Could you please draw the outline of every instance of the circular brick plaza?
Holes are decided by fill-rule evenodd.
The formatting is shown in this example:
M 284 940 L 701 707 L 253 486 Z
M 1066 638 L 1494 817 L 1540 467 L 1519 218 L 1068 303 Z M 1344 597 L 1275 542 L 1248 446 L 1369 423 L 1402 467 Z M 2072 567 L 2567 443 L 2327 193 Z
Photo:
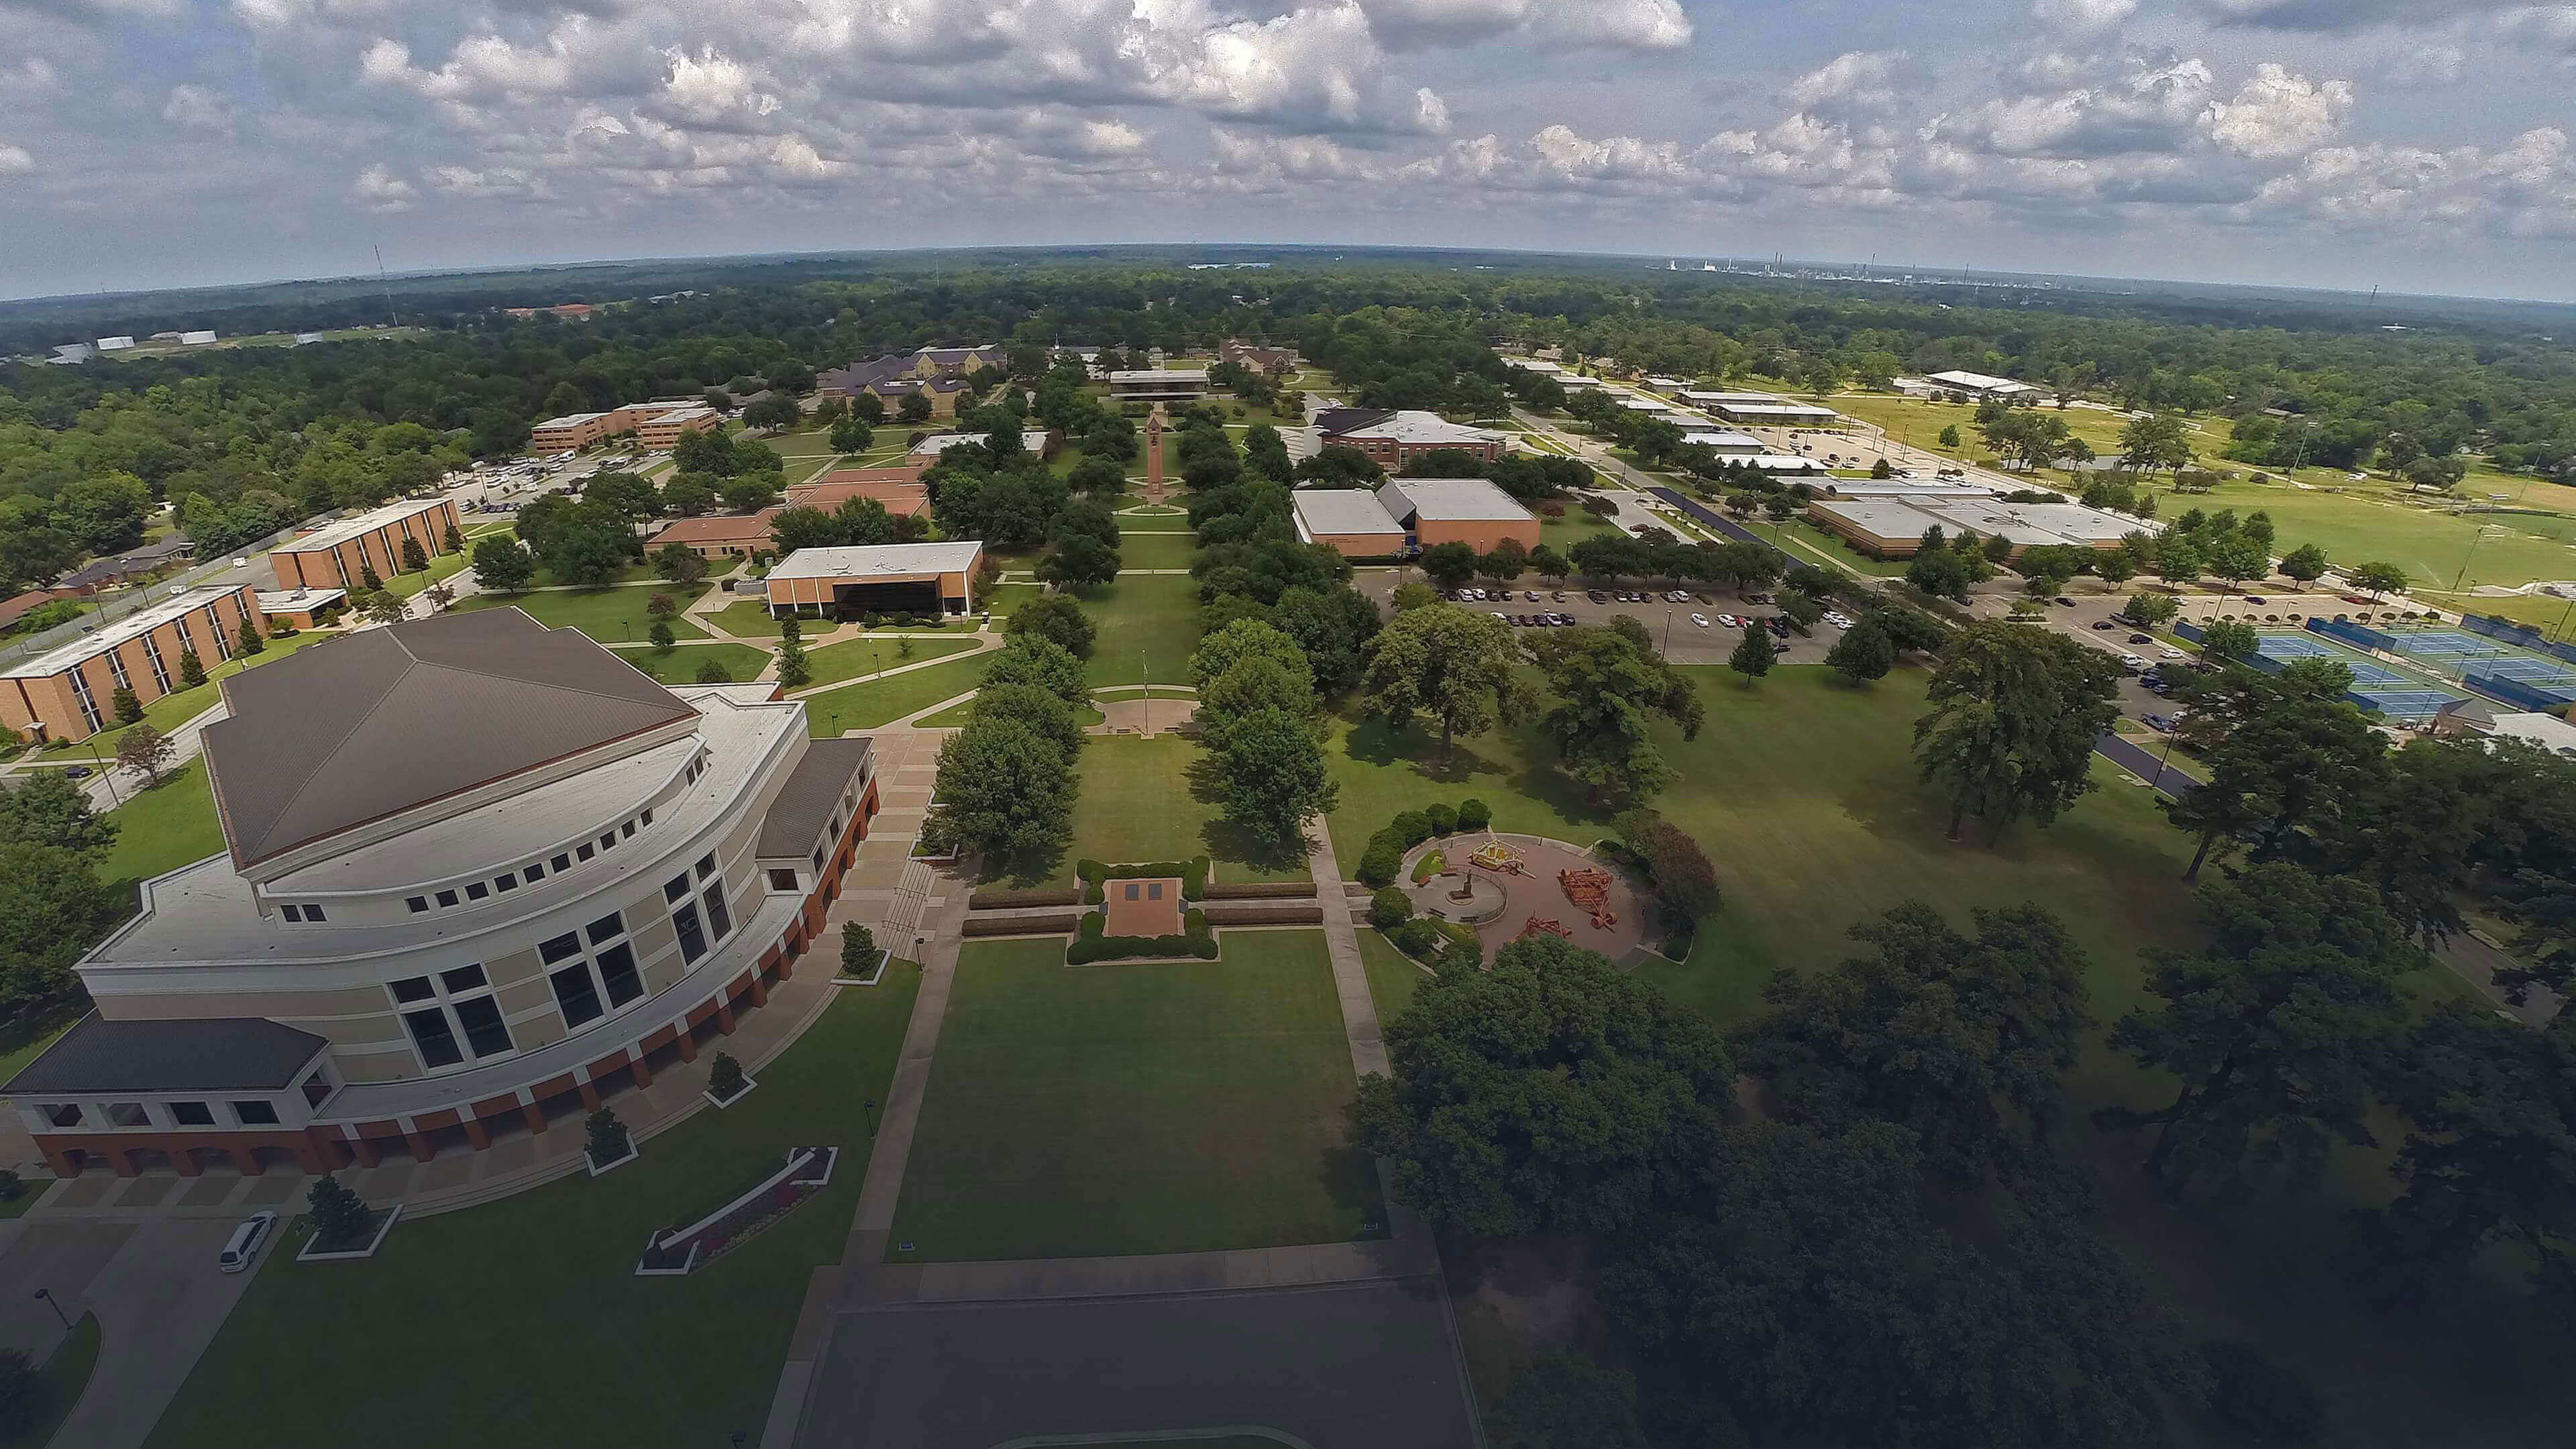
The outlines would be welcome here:
M 1625 967 L 1643 956 L 1651 903 L 1617 867 L 1583 848 L 1552 839 L 1516 834 L 1461 834 L 1424 843 L 1407 853 L 1401 882 L 1418 913 L 1474 926 L 1489 961 L 1501 947 L 1530 933 L 1558 934 Z M 1443 854 L 1443 872 L 1416 884 L 1413 869 L 1435 849 Z

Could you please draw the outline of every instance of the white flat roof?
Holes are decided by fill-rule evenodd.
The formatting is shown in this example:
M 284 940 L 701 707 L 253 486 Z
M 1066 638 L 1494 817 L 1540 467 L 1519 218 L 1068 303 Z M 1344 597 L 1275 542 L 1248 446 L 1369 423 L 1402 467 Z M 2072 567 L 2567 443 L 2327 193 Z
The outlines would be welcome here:
M 1353 489 L 1313 489 L 1294 492 L 1291 500 L 1299 523 L 1311 542 L 1314 536 L 1401 535 L 1404 531 L 1400 522 L 1392 516 L 1373 491 Z
M 200 587 L 127 615 L 44 654 L 0 672 L 0 678 L 41 678 L 53 676 L 199 608 L 237 592 L 238 585 Z
M 1508 357 L 1503 359 L 1511 366 L 1536 373 L 1550 376 L 1562 374 L 1565 370 L 1560 364 L 1542 360 Z
M 300 588 L 291 590 L 255 591 L 253 596 L 264 613 L 284 611 L 301 611 L 324 607 L 335 601 L 346 597 L 346 590 L 337 588 Z
M 448 500 L 441 498 L 399 501 L 356 516 L 325 525 L 313 532 L 276 545 L 271 551 L 277 553 L 296 553 L 325 551 L 376 530 L 437 508 Z
M 1830 418 L 1840 416 L 1831 409 L 1815 405 L 1775 402 L 1750 403 L 1744 402 L 1727 402 L 1713 405 L 1728 415 L 1742 415 L 1758 417 L 1781 417 Z
M 1695 403 L 1774 403 L 1782 401 L 1777 395 L 1755 392 L 1685 390 L 1677 394 L 1686 400 Z
M 1969 390 L 2013 392 L 2036 391 L 2031 385 L 1998 376 L 1965 371 L 1946 371 L 1928 375 L 1928 381 L 1945 386 Z
M 768 581 L 805 578 L 873 578 L 890 579 L 972 571 L 983 550 L 979 540 L 800 549 L 781 560 L 768 576 Z
M 1685 431 L 1683 441 L 1686 445 L 1705 446 L 1721 451 L 1758 452 L 1767 451 L 1767 445 L 1751 435 L 1731 430 L 1700 430 Z
M 700 417 L 711 417 L 716 415 L 714 410 L 703 405 L 675 406 L 646 419 L 638 426 L 646 426 L 690 421 Z
M 2576 726 L 2549 714 L 2524 712 L 2496 714 L 2493 719 L 2493 734 L 2524 740 L 2561 753 L 2576 752 Z
M 1371 425 L 1351 427 L 1333 436 L 1387 439 L 1399 443 L 1415 444 L 1452 442 L 1482 444 L 1505 440 L 1505 435 L 1496 431 L 1448 422 L 1432 412 L 1421 410 L 1400 410 L 1388 419 Z
M 912 456 L 938 456 L 955 447 L 967 444 L 984 445 L 993 435 L 989 433 L 966 434 L 959 433 L 927 437 L 910 451 Z M 1027 452 L 1039 452 L 1043 447 L 1049 434 L 1042 430 L 1022 432 L 1022 446 Z
M 1763 452 L 1758 454 L 1740 456 L 1735 459 L 1766 471 L 1806 471 L 1821 472 L 1828 471 L 1827 465 L 1802 455 Z
M 1111 383 L 1136 382 L 1206 383 L 1208 375 L 1206 369 L 1144 369 L 1140 370 L 1113 370 L 1106 374 Z
M 585 412 L 565 415 L 534 424 L 532 430 L 578 426 L 605 417 L 606 413 L 594 412 Z
M 1955 527 L 1946 520 L 1926 510 L 1902 502 L 1858 500 L 1821 500 L 1809 505 L 1814 509 L 1841 519 L 1878 538 L 1889 539 L 1908 537 L 1919 538 L 1933 526 L 1941 526 L 1947 531 L 1955 532 Z

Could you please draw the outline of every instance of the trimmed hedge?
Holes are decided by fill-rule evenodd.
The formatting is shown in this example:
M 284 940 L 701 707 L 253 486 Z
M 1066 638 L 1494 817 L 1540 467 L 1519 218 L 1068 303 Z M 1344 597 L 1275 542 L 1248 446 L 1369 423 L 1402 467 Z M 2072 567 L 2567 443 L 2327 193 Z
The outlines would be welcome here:
M 1403 848 L 1395 836 L 1386 830 L 1373 837 L 1357 866 L 1357 878 L 1366 885 L 1380 887 L 1392 884 L 1402 868 Z
M 1312 879 L 1298 882 L 1210 882 L 1202 898 L 1211 902 L 1227 900 L 1260 900 L 1313 898 L 1319 893 Z
M 1212 923 L 1233 926 L 1274 925 L 1317 925 L 1323 921 L 1323 907 L 1319 904 L 1283 904 L 1246 901 L 1230 903 L 1212 903 L 1205 914 Z
M 1105 921 L 1103 913 L 1085 912 L 1081 918 L 1075 939 L 1067 945 L 1068 964 L 1086 964 L 1100 960 L 1136 957 L 1195 957 L 1212 961 L 1218 954 L 1218 946 L 1204 911 L 1192 910 L 1185 917 L 1186 934 L 1151 937 L 1113 937 L 1104 935 Z
M 1485 802 L 1472 798 L 1462 802 L 1457 811 L 1456 826 L 1458 830 L 1468 832 L 1484 831 L 1491 821 L 1491 809 Z
M 1390 886 L 1378 889 L 1372 896 L 1369 917 L 1371 925 L 1383 932 L 1392 931 L 1412 919 L 1414 912 L 1409 897 L 1402 890 Z
M 1088 859 L 1077 861 L 1077 872 L 1084 883 L 1082 903 L 1097 905 L 1105 901 L 1104 882 L 1109 879 L 1126 879 L 1180 877 L 1184 884 L 1184 899 L 1196 900 L 1206 893 L 1211 866 L 1210 857 L 1202 855 L 1187 861 L 1174 861 L 1110 864 Z
M 1079 887 L 1056 887 L 1021 889 L 988 888 L 976 889 L 969 897 L 970 910 L 1068 906 L 1081 904 L 1083 893 Z
M 1038 935 L 1059 934 L 1077 929 L 1079 918 L 1075 913 L 1067 913 L 1027 917 L 977 916 L 970 915 L 963 923 L 962 934 L 968 937 L 1011 935 Z

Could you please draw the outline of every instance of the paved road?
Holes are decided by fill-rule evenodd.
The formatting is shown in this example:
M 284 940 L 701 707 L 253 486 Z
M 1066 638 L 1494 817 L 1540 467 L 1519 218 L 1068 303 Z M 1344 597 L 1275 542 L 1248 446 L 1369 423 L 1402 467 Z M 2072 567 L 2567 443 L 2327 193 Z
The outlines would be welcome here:
M 139 1449 L 254 1276 L 225 1274 L 216 1267 L 216 1255 L 237 1224 L 230 1219 L 166 1218 L 135 1223 L 27 1221 L 0 1257 L 0 1299 L 13 1307 L 40 1285 L 71 1301 L 72 1312 L 96 1312 L 101 1325 L 101 1354 L 89 1386 L 53 1441 L 86 1449 Z
M 2163 795 L 2176 798 L 2198 782 L 2178 764 L 2167 760 L 2165 748 L 2148 749 L 2115 733 L 2105 732 L 2095 742 L 2096 752 L 2147 782 Z
M 976 1449 L 1089 1434 L 1108 1442 L 1195 1429 L 1210 1436 L 1261 1429 L 1317 1449 L 1476 1449 L 1480 1443 L 1437 1278 L 1255 1292 L 891 1310 L 845 1315 L 824 1365 L 799 1445 L 878 1449 Z

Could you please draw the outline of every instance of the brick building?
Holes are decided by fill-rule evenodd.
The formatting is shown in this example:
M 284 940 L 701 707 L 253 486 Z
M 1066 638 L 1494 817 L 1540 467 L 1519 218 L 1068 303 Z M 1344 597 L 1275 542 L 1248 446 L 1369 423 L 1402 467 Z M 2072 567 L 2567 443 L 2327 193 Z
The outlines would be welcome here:
M 413 540 L 431 559 L 450 551 L 444 544 L 451 529 L 461 533 L 461 516 L 451 498 L 404 500 L 303 533 L 274 547 L 269 556 L 278 589 L 335 588 L 355 590 L 371 567 L 381 582 L 406 571 L 402 562 L 404 542 Z
M 574 413 L 533 425 L 527 450 L 532 453 L 573 452 L 617 436 L 633 433 L 642 447 L 664 451 L 676 446 L 679 437 L 689 432 L 710 430 L 721 425 L 723 417 L 699 402 L 666 400 L 625 405 L 609 411 Z
M 764 580 L 771 615 L 851 619 L 867 614 L 962 615 L 973 611 L 973 580 L 983 558 L 982 543 L 969 539 L 958 541 L 800 549 L 780 561 Z
M 1328 408 L 1317 413 L 1313 421 L 1319 445 L 1352 447 L 1391 474 L 1421 455 L 1441 451 L 1459 451 L 1485 461 L 1498 461 L 1512 450 L 1508 434 L 1451 423 L 1430 412 L 1372 408 Z
M 681 544 L 709 560 L 739 559 L 772 547 L 771 525 L 783 505 L 748 514 L 712 515 L 675 520 L 651 537 L 646 544 L 647 553 L 654 553 L 673 543 Z
M 126 614 L 65 645 L 0 672 L 0 724 L 23 735 L 33 733 L 44 739 L 80 740 L 115 725 L 115 690 L 128 687 L 145 706 L 182 688 L 182 655 L 192 651 L 207 670 L 235 656 L 242 619 L 249 618 L 266 628 L 265 618 L 249 585 L 201 587 Z
M 227 850 L 143 883 L 140 914 L 77 963 L 96 1011 L 0 1088 L 55 1171 L 197 1172 L 223 1158 L 252 1173 L 277 1162 L 317 1173 L 407 1150 L 417 1161 L 530 1133 L 581 1130 L 581 1115 L 731 1029 L 814 942 L 878 802 L 867 739 L 809 740 L 802 707 L 761 685 L 663 687 L 571 629 L 547 629 L 513 608 L 434 617 L 330 640 L 224 682 L 231 716 L 206 730 L 206 758 Z

